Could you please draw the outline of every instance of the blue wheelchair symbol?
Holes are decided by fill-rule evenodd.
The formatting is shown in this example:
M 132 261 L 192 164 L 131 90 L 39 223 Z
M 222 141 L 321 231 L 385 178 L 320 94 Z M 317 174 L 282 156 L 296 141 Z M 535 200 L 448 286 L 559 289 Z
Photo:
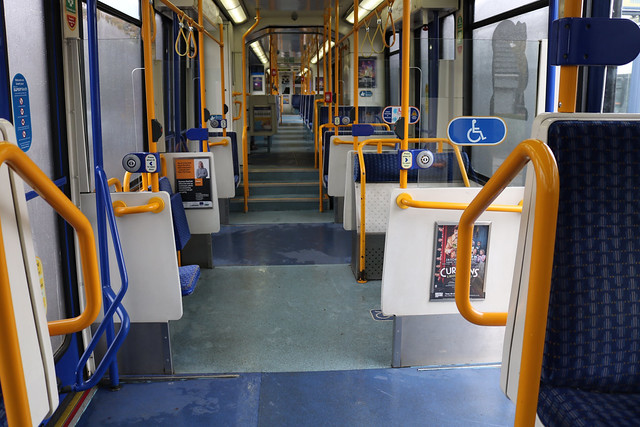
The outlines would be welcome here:
M 495 117 L 459 117 L 452 120 L 449 124 L 447 131 L 449 139 L 454 143 L 460 145 L 496 145 L 502 142 L 506 138 L 507 130 L 506 124 L 501 118 Z

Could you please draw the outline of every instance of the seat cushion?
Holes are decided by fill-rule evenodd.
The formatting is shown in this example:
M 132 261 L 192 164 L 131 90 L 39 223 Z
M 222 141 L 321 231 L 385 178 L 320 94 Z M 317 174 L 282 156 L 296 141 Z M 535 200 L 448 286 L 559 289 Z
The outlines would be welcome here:
M 179 267 L 180 284 L 182 293 L 183 297 L 189 295 L 194 291 L 200 276 L 200 267 L 197 265 L 188 265 Z
M 558 388 L 541 385 L 538 404 L 538 416 L 546 427 L 557 426 L 638 426 L 640 422 L 640 394 L 607 393 L 593 392 L 570 388 Z

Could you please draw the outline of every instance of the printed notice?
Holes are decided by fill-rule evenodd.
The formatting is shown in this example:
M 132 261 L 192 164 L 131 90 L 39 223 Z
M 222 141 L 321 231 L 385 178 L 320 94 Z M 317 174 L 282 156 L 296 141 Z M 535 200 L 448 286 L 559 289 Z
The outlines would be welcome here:
M 458 228 L 457 224 L 448 224 L 436 223 L 434 258 L 433 280 L 430 295 L 430 300 L 450 300 L 455 298 L 456 261 L 458 248 L 457 244 Z M 490 223 L 475 223 L 473 233 L 471 264 L 470 297 L 474 299 L 485 299 L 485 277 Z
M 212 192 L 211 191 L 210 159 L 206 157 L 202 158 L 181 158 L 175 159 L 176 191 L 181 194 L 184 209 L 213 208 Z

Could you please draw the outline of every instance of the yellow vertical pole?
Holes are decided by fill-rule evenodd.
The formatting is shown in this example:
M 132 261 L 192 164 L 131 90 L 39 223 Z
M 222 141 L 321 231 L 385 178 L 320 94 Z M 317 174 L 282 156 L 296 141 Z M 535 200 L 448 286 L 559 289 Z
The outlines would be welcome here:
M 208 126 L 205 118 L 206 100 L 205 75 L 205 66 L 204 61 L 205 57 L 204 52 L 204 33 L 201 29 L 198 33 L 198 52 L 199 64 L 200 86 L 200 101 L 201 127 L 207 130 Z M 203 28 L 203 0 L 198 0 L 198 25 Z M 208 140 L 204 140 L 202 143 L 202 151 L 205 152 L 209 151 Z
M 155 19 L 151 12 L 153 7 L 151 3 L 146 4 L 143 2 L 141 7 L 142 17 L 143 55 L 145 74 L 145 88 L 147 116 L 147 127 L 149 151 L 153 153 L 157 153 L 157 144 L 153 139 L 153 128 L 152 124 L 156 117 L 155 106 L 153 76 L 152 37 L 152 29 L 151 19 Z M 152 191 L 156 192 L 159 191 L 158 180 L 158 173 L 152 174 Z
M 323 31 L 323 42 L 322 46 L 323 60 L 323 77 L 324 81 L 323 88 L 323 97 L 327 91 L 329 80 L 327 74 L 327 54 L 326 50 L 328 41 L 327 34 L 327 16 L 326 12 L 324 17 L 325 21 Z
M 243 122 L 242 139 L 243 161 L 243 175 L 244 209 L 244 213 L 248 212 L 249 183 L 248 172 L 248 154 L 247 131 L 248 124 L 247 121 L 247 90 L 246 85 L 247 77 L 246 73 L 247 69 L 246 58 L 246 38 L 258 24 L 260 19 L 259 10 L 256 6 L 256 13 L 255 22 L 244 34 L 242 38 L 242 112 Z
M 359 45 L 359 0 L 354 0 L 354 16 L 353 33 L 354 43 L 353 52 L 354 62 L 352 67 L 354 75 L 354 79 L 353 84 L 354 84 L 353 93 L 354 98 L 353 101 L 355 111 L 354 120 L 355 124 L 359 123 L 358 98 L 358 85 L 359 69 L 358 65 Z M 357 137 L 354 137 L 354 150 L 357 146 Z
M 408 150 L 409 128 L 409 89 L 410 67 L 410 37 L 411 33 L 410 24 L 411 26 L 410 16 L 411 0 L 403 0 L 403 19 L 402 42 L 402 85 L 401 114 L 404 120 L 404 133 L 401 145 L 402 150 Z M 400 170 L 400 188 L 407 188 L 407 170 Z
M 339 112 L 338 103 L 339 77 L 339 47 L 338 43 L 339 37 L 339 0 L 335 0 L 335 27 L 336 41 L 335 48 L 334 81 L 335 81 L 333 98 L 334 106 L 334 116 L 338 116 Z M 335 130 L 335 135 L 338 136 L 338 128 L 336 125 Z
M 0 231 L 0 325 L 2 332 L 0 339 L 3 354 L 0 360 L 0 379 L 2 383 L 3 395 L 8 423 L 12 426 L 31 426 L 32 422 L 22 360 L 19 345 L 17 328 L 11 292 L 3 238 Z
M 559 90 L 558 112 L 575 112 L 576 108 L 577 86 L 579 66 L 562 66 L 560 71 Z M 564 17 L 582 17 L 582 0 L 565 0 L 565 10 Z
M 226 116 L 224 109 L 226 98 L 225 94 L 226 90 L 225 85 L 225 80 L 224 57 L 224 46 L 223 25 L 221 22 L 219 25 L 220 41 L 219 46 L 220 56 L 221 78 L 221 92 L 222 106 L 221 104 L 222 110 L 222 119 L 225 120 Z M 223 137 L 227 137 L 227 131 L 225 127 L 223 130 Z

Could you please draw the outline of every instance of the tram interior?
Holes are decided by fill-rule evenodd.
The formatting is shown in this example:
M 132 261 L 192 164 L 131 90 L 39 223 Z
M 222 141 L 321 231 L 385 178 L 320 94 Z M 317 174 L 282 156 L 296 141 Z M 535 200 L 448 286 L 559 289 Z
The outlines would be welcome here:
M 23 9 L 0 0 L 0 78 L 7 81 L 0 113 L 0 333 L 1 426 L 181 425 L 298 426 L 383 424 L 408 426 L 587 425 L 637 425 L 640 415 L 637 244 L 638 139 L 640 132 L 640 5 L 637 0 L 460 0 L 330 1 L 160 0 L 25 1 Z

